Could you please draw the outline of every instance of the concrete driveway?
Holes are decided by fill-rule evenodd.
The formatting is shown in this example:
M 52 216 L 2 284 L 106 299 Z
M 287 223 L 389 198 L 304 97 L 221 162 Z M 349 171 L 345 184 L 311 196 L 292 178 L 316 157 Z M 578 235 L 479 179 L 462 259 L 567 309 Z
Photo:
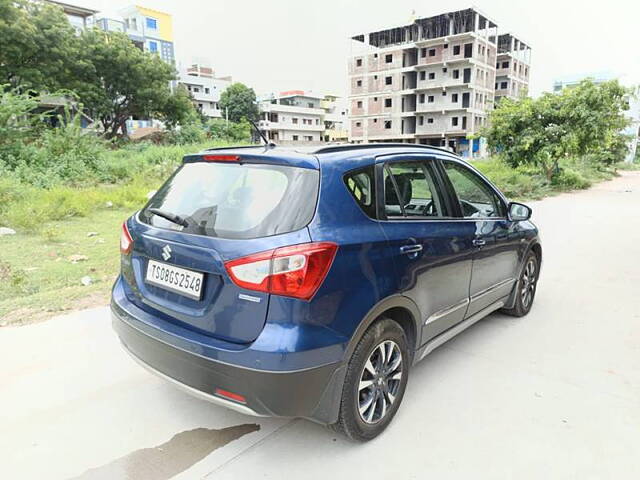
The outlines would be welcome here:
M 192 398 L 147 373 L 124 354 L 112 332 L 107 308 L 90 309 L 33 326 L 0 329 L 0 479 L 50 479 L 283 478 L 375 478 L 614 479 L 639 478 L 640 456 L 640 173 L 628 174 L 584 192 L 559 196 L 531 204 L 543 238 L 544 264 L 536 302 L 530 315 L 519 320 L 495 313 L 434 352 L 413 370 L 403 404 L 391 427 L 379 438 L 366 444 L 353 444 L 320 426 L 301 420 L 252 418 Z

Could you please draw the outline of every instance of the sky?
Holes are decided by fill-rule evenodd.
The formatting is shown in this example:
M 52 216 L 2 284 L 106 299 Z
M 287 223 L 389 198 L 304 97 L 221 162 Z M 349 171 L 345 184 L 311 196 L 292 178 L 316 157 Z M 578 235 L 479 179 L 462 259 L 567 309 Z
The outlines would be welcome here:
M 347 93 L 347 60 L 351 51 L 349 39 L 352 35 L 408 24 L 413 10 L 419 18 L 470 7 L 472 3 L 455 0 L 442 1 L 390 0 L 276 0 L 262 1 L 228 0 L 199 1 L 193 0 L 133 0 L 139 5 L 173 14 L 176 59 L 186 65 L 196 58 L 208 59 L 218 75 L 227 75 L 254 88 L 258 94 L 296 89 L 343 95 Z M 611 0 L 596 3 L 583 0 L 552 0 L 522 1 L 476 0 L 474 5 L 497 23 L 501 33 L 511 32 L 532 46 L 532 59 L 530 93 L 535 96 L 552 89 L 554 78 L 604 72 L 621 77 L 626 84 L 640 84 L 640 0 Z M 131 4 L 131 0 L 64 0 L 69 3 L 85 6 L 112 13 Z

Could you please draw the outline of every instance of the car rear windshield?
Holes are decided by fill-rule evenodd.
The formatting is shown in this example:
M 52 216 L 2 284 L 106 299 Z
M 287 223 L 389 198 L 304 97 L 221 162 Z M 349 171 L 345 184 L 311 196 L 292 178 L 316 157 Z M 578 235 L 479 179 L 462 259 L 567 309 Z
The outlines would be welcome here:
M 258 164 L 230 164 L 197 162 L 184 164 L 157 192 L 138 216 L 142 222 L 156 227 L 177 230 L 192 234 L 233 239 L 246 239 L 264 237 L 293 231 L 303 228 L 311 221 L 317 200 L 319 181 L 318 171 L 309 169 L 285 166 Z M 185 225 L 180 225 L 150 211 L 153 208 L 182 218 Z

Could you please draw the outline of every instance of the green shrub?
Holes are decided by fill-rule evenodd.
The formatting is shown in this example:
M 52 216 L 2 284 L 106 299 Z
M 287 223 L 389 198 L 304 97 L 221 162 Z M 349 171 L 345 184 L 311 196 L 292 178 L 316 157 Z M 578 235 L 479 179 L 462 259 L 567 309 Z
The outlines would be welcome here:
M 563 168 L 553 177 L 552 184 L 554 187 L 558 187 L 564 190 L 568 190 L 585 189 L 591 187 L 591 182 L 583 176 L 580 172 L 567 168 Z

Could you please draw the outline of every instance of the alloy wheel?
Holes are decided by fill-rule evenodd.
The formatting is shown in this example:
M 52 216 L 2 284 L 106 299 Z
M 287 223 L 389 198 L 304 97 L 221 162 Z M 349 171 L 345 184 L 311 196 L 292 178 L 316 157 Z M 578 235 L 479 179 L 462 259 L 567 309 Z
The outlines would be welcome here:
M 375 347 L 369 356 L 361 373 L 358 389 L 358 410 L 361 418 L 365 423 L 372 424 L 376 423 L 383 419 L 395 401 L 399 390 L 403 373 L 403 362 L 402 353 L 398 345 L 393 340 L 385 340 Z
M 537 279 L 536 272 L 536 262 L 534 258 L 529 258 L 522 275 L 521 288 L 520 292 L 521 296 L 522 304 L 525 309 L 528 308 L 533 299 Z

